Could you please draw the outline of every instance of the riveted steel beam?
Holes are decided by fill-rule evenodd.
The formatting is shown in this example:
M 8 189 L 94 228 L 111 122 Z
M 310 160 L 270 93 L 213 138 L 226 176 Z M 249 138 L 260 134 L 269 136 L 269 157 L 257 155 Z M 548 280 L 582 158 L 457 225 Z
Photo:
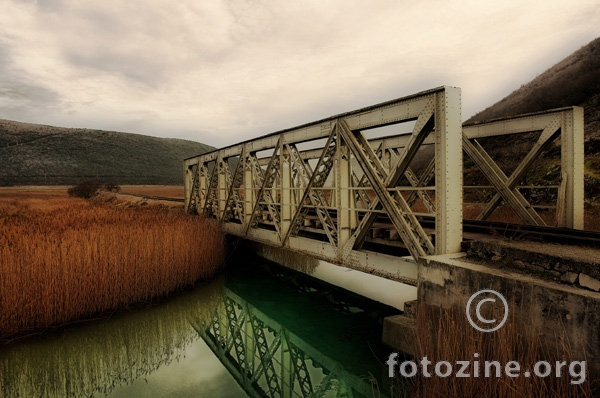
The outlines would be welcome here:
M 300 157 L 295 145 L 287 145 L 294 168 L 298 173 L 298 181 L 303 190 L 303 196 L 306 195 L 309 199 L 319 218 L 330 242 L 333 246 L 337 246 L 337 234 L 336 227 L 326 208 L 328 205 L 326 197 L 322 190 L 311 189 L 315 183 L 315 179 L 312 178 L 315 174 L 309 164 L 304 162 Z M 298 209 L 300 219 L 296 219 L 289 224 L 295 227 L 300 225 L 309 208 L 305 207 L 302 209 Z M 326 149 L 323 149 L 323 155 L 325 155 Z M 326 177 L 318 180 L 325 181 Z M 303 203 L 301 200 L 299 203 Z
M 449 174 L 461 173 L 460 143 L 454 144 L 457 127 L 460 133 L 460 90 L 455 88 L 442 87 L 436 89 L 350 112 L 227 147 L 217 151 L 186 160 L 185 164 L 203 164 L 214 174 L 214 163 L 223 177 L 219 180 L 207 176 L 207 186 L 197 190 L 206 192 L 204 203 L 207 215 L 215 217 L 217 209 L 227 232 L 268 244 L 273 244 L 353 267 L 360 267 L 362 245 L 379 213 L 392 221 L 393 227 L 401 232 L 402 243 L 416 259 L 431 253 L 449 253 L 458 251 L 461 235 L 448 237 L 455 230 L 447 226 L 461 227 L 461 213 L 454 210 L 455 204 L 447 205 L 446 194 L 454 201 L 462 198 L 454 193 L 461 188 L 461 176 L 450 179 L 458 188 L 447 187 L 445 182 Z M 414 198 L 409 203 L 401 191 L 409 187 L 436 216 L 436 244 L 424 231 L 411 208 Z M 422 145 L 436 145 L 440 158 L 419 179 L 408 166 Z M 412 133 L 367 140 L 365 136 L 370 129 L 406 122 L 415 123 Z M 227 167 L 231 158 L 239 159 L 235 172 Z M 405 175 L 410 181 L 410 187 L 397 186 Z M 434 173 L 436 181 L 436 187 L 426 187 Z M 185 191 L 191 201 L 194 187 Z M 411 264 L 406 276 L 413 280 Z M 409 262 L 401 261 L 398 266 L 404 267 Z M 188 175 L 186 184 L 193 185 Z
M 301 225 L 309 209 L 305 205 L 308 198 L 315 204 L 323 205 L 326 201 L 321 190 L 317 194 L 312 188 L 320 189 L 324 185 L 333 166 L 336 145 L 335 141 L 336 137 L 336 125 L 333 124 L 327 140 L 325 144 L 314 171 L 311 173 L 309 181 L 304 187 L 302 197 L 298 203 L 298 208 L 292 220 L 291 225 L 283 241 L 284 245 L 288 241 L 290 236 L 297 235 Z M 334 240 L 333 235 L 335 228 L 328 229 L 328 236 L 330 240 Z M 317 208 L 317 212 L 322 220 L 326 217 L 322 209 Z M 304 166 L 297 161 L 297 167 L 301 168 Z
M 561 181 L 557 199 L 556 226 L 582 229 L 583 223 L 583 109 L 579 107 L 571 107 L 512 117 L 463 126 L 463 146 L 465 150 L 492 184 L 497 192 L 477 217 L 480 220 L 487 220 L 503 199 L 525 224 L 544 225 L 544 221 L 519 191 L 518 184 L 545 150 L 560 136 L 561 148 Z M 539 132 L 540 134 L 536 142 L 509 177 L 505 175 L 477 141 L 478 138 L 525 133 Z
M 342 120 L 339 124 L 342 137 L 357 159 L 377 195 L 375 201 L 371 204 L 371 208 L 376 208 L 380 206 L 384 209 L 412 255 L 415 259 L 419 259 L 428 254 L 433 254 L 434 248 L 415 216 L 411 214 L 410 208 L 401 195 L 397 193 L 392 196 L 387 188 L 394 186 L 401 175 L 397 171 L 400 166 L 405 168 L 409 165 L 404 161 L 405 157 L 400 159 L 394 171 L 388 175 L 383 166 L 360 132 L 354 134 Z M 345 244 L 353 244 L 366 235 L 378 214 L 370 212 L 359 225 L 358 233 Z

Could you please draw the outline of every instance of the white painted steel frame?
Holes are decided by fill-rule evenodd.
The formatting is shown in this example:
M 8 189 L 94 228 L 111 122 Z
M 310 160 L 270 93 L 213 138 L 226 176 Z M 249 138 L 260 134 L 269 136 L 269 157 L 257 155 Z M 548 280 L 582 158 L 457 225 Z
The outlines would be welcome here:
M 583 228 L 583 108 L 574 107 L 461 126 L 460 89 L 442 87 L 433 90 L 340 115 L 238 144 L 184 160 L 185 209 L 221 219 L 226 232 L 270 245 L 304 253 L 320 259 L 371 272 L 373 268 L 360 248 L 377 214 L 387 214 L 414 259 L 433 254 L 459 253 L 462 239 L 462 214 L 463 196 L 462 150 L 472 157 L 499 192 L 481 217 L 487 217 L 502 198 L 506 200 L 528 224 L 539 224 L 541 219 L 519 192 L 518 181 L 548 144 L 561 135 L 561 180 L 558 203 L 558 227 Z M 541 131 L 538 142 L 510 177 L 505 175 L 477 143 L 477 138 Z M 416 121 L 412 134 L 396 135 L 367 140 L 362 131 L 405 121 Z M 410 210 L 418 197 L 435 218 L 435 245 L 414 219 L 419 214 Z M 419 178 L 408 165 L 420 145 L 435 145 L 435 156 Z M 313 227 L 328 237 L 326 241 L 297 235 L 298 230 L 313 222 L 305 219 L 308 208 L 316 210 L 319 227 Z M 416 284 L 415 263 L 409 259 L 398 259 L 399 269 L 398 279 L 409 284 Z M 316 140 L 326 141 L 323 148 L 299 150 L 297 145 Z M 399 188 L 395 185 L 400 176 L 406 177 L 411 185 Z M 373 190 L 377 195 L 371 199 L 365 190 Z M 398 193 L 403 190 L 411 190 L 407 198 Z M 333 209 L 338 216 L 335 221 L 330 214 Z M 435 178 L 435 186 L 428 185 Z
M 584 215 L 584 137 L 583 132 L 584 126 L 583 107 L 569 107 L 468 125 L 463 126 L 463 146 L 466 152 L 478 166 L 497 191 L 497 193 L 477 218 L 483 220 L 487 219 L 503 199 L 527 225 L 544 225 L 544 222 L 534 208 L 520 193 L 518 184 L 536 160 L 550 144 L 560 136 L 561 156 L 561 181 L 557 198 L 556 226 L 578 229 L 583 229 Z M 478 143 L 477 139 L 487 137 L 524 133 L 541 132 L 538 140 L 510 176 L 506 176 Z
M 360 212 L 355 199 L 369 195 L 359 194 L 354 180 L 362 180 L 361 185 L 374 190 L 377 195 L 369 206 L 374 211 L 380 208 L 389 216 L 412 256 L 417 260 L 424 255 L 458 253 L 462 239 L 462 165 L 460 88 L 441 87 L 432 90 L 333 117 L 245 142 L 185 160 L 184 164 L 186 209 L 221 219 L 226 233 L 301 252 L 332 262 L 356 268 L 363 266 L 360 251 L 364 237 L 370 230 L 374 217 L 364 207 Z M 426 186 L 432 177 L 418 179 L 408 166 L 422 143 L 435 144 L 435 163 L 434 168 L 435 184 L 431 207 L 436 220 L 435 243 L 422 229 L 409 205 L 396 188 L 399 179 L 408 172 L 412 187 Z M 416 121 L 415 130 L 410 134 L 367 141 L 362 131 L 405 121 Z M 307 222 L 303 215 L 308 207 L 317 209 L 318 221 L 328 238 L 327 242 L 296 236 L 297 228 Z M 298 151 L 296 145 L 315 140 L 327 140 L 324 148 Z M 388 171 L 382 167 L 380 157 L 396 149 Z M 227 162 L 233 157 L 239 162 L 233 177 Z M 244 170 L 239 187 L 231 187 L 240 169 Z M 257 156 L 258 152 L 271 150 L 269 156 Z M 332 221 L 330 210 L 335 208 L 336 220 Z M 358 221 L 362 213 L 362 226 Z

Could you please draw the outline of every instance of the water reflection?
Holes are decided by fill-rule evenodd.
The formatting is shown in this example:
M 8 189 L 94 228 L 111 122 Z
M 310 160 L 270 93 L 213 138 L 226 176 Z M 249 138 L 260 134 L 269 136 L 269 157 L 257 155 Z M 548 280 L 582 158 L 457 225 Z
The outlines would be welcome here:
M 223 277 L 209 285 L 202 286 L 194 291 L 166 301 L 157 306 L 142 310 L 123 314 L 106 319 L 69 328 L 59 334 L 0 347 L 0 397 L 89 397 L 97 394 L 101 396 L 108 395 L 120 386 L 130 384 L 136 380 L 142 380 L 160 368 L 181 360 L 186 353 L 186 349 L 199 338 L 187 321 L 191 318 L 200 319 L 211 314 L 222 299 L 223 291 Z
M 0 397 L 196 397 L 200 396 L 235 397 L 374 396 L 385 395 L 380 376 L 383 368 L 378 361 L 381 333 L 381 318 L 397 310 L 333 288 L 309 276 L 260 261 L 256 264 L 241 264 L 207 285 L 165 301 L 159 305 L 68 328 L 59 333 L 0 347 Z
M 208 323 L 206 317 L 192 320 L 194 328 L 250 397 L 364 396 L 368 397 L 386 395 L 379 389 L 382 366 L 376 357 L 380 348 L 381 328 L 379 321 L 394 309 L 344 293 L 306 276 L 271 266 L 269 270 L 259 271 L 260 267 L 240 269 L 229 275 L 226 281 L 225 296 Z

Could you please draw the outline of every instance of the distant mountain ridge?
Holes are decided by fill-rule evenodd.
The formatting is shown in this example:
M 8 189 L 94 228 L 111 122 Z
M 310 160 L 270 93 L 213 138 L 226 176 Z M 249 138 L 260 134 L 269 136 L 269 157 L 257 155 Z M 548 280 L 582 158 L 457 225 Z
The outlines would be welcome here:
M 466 124 L 488 120 L 497 118 L 570 106 L 584 106 L 585 130 L 586 140 L 600 140 L 600 38 L 597 38 L 544 72 L 528 83 L 523 85 L 503 99 L 482 111 L 476 114 L 465 122 Z
M 183 185 L 182 166 L 183 159 L 213 150 L 214 147 L 193 141 L 168 138 L 160 138 L 136 134 L 111 131 L 57 127 L 19 122 L 0 119 L 0 186 L 23 185 L 71 185 L 86 179 L 92 179 L 119 184 Z

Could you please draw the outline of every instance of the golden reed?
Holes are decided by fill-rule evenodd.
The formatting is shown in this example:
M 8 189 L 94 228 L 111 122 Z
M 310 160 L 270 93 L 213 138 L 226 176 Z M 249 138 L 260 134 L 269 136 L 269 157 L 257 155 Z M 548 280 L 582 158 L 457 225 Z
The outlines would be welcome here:
M 93 205 L 82 199 L 68 198 L 64 192 L 32 193 L 4 191 L 0 192 L 0 340 L 13 336 L 67 323 L 99 313 L 162 297 L 175 290 L 212 276 L 222 265 L 224 260 L 224 237 L 217 222 L 157 208 L 131 208 L 127 209 Z
M 417 319 L 419 333 L 416 342 L 416 358 L 419 360 L 425 356 L 435 364 L 440 361 L 448 361 L 455 366 L 454 370 L 458 370 L 457 361 L 471 361 L 466 373 L 474 377 L 456 377 L 456 372 L 447 377 L 440 377 L 434 374 L 427 378 L 419 371 L 413 380 L 406 382 L 397 377 L 391 391 L 393 397 L 404 397 L 409 396 L 415 398 L 439 397 L 462 398 L 494 397 L 507 398 L 540 397 L 558 398 L 593 397 L 592 388 L 598 388 L 597 380 L 589 380 L 590 375 L 580 374 L 576 377 L 570 376 L 564 367 L 560 378 L 556 377 L 554 372 L 546 377 L 509 377 L 504 374 L 497 378 L 493 367 L 490 377 L 485 377 L 484 361 L 498 361 L 502 366 L 510 361 L 517 361 L 522 367 L 522 371 L 534 369 L 534 364 L 538 361 L 548 361 L 553 367 L 556 360 L 565 361 L 570 364 L 574 361 L 586 360 L 586 358 L 574 358 L 571 342 L 567 340 L 563 332 L 552 335 L 539 333 L 526 321 L 519 321 L 513 312 L 503 327 L 492 333 L 481 333 L 468 324 L 462 308 L 455 308 L 440 310 L 431 310 L 420 304 Z M 475 362 L 478 362 L 478 377 L 475 377 Z M 583 382 L 573 385 L 572 381 Z

